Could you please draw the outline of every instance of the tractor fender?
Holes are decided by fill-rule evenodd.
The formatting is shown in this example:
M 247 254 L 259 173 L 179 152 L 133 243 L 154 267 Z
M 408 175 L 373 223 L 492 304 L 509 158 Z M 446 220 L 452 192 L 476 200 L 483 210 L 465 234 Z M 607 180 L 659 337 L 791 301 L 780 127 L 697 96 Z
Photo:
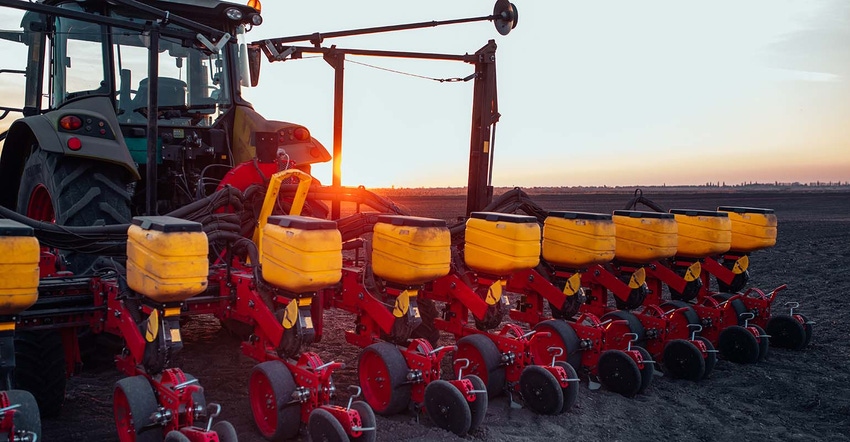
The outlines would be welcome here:
M 9 129 L 0 156 L 0 186 L 5 190 L 0 197 L 0 204 L 14 210 L 16 205 L 16 197 L 25 163 L 34 146 L 38 146 L 43 150 L 59 154 L 79 157 L 116 164 L 125 168 L 133 179 L 139 180 L 140 176 L 126 145 L 110 100 L 105 97 L 94 97 L 72 103 L 59 109 L 43 114 L 22 118 L 14 122 Z M 83 128 L 76 131 L 59 131 L 59 120 L 66 115 L 74 115 L 83 119 Z M 75 150 L 68 147 L 68 141 L 75 136 L 81 141 L 82 148 Z M 86 126 L 91 126 L 91 130 L 86 133 Z M 100 129 L 105 129 L 105 134 L 100 134 Z

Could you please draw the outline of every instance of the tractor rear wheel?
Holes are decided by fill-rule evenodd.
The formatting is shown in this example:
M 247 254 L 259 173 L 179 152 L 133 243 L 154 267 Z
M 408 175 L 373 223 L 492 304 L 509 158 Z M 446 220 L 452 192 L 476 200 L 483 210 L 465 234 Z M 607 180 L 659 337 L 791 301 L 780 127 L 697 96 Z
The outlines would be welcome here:
M 16 363 L 14 374 L 14 382 L 16 388 L 29 391 L 36 399 L 42 417 L 54 417 L 60 413 L 64 403 L 66 383 L 66 367 L 63 343 L 60 333 L 55 330 L 37 331 L 17 330 L 14 339 Z
M 97 226 L 129 223 L 131 218 L 130 207 L 131 194 L 128 188 L 128 175 L 122 168 L 99 161 L 64 156 L 46 151 L 36 147 L 26 162 L 18 194 L 17 211 L 33 219 L 65 226 Z M 65 250 L 61 252 L 70 271 L 79 274 L 88 270 L 98 256 L 78 253 L 71 250 Z

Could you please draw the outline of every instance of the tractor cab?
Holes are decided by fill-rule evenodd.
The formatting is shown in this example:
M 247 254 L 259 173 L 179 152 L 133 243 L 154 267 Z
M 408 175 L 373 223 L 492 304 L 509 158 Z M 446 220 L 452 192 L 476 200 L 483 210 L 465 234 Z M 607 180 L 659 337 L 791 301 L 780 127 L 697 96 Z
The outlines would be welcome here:
M 264 119 L 241 97 L 241 88 L 252 86 L 245 34 L 262 23 L 258 1 L 251 6 L 216 0 L 170 1 L 62 1 L 50 0 L 33 4 L 2 0 L 0 5 L 25 8 L 20 30 L 0 32 L 1 45 L 26 45 L 27 59 L 26 69 L 6 72 L 24 74 L 26 85 L 23 106 L 1 109 L 24 115 L 4 132 L 5 144 L 0 161 L 0 182 L 7 191 L 0 199 L 0 204 L 42 221 L 75 222 L 67 216 L 62 186 L 47 181 L 63 174 L 63 164 L 108 170 L 108 187 L 127 189 L 128 198 L 118 197 L 116 212 L 81 222 L 125 223 L 132 215 L 168 213 L 217 190 L 230 170 L 259 156 L 274 157 L 280 150 L 292 164 L 304 165 L 330 159 L 328 152 L 301 125 Z M 270 139 L 255 134 L 277 134 L 271 155 L 257 154 L 257 139 Z M 33 202 L 52 206 L 40 214 L 32 209 Z M 42 169 L 35 177 L 27 177 L 32 169 Z

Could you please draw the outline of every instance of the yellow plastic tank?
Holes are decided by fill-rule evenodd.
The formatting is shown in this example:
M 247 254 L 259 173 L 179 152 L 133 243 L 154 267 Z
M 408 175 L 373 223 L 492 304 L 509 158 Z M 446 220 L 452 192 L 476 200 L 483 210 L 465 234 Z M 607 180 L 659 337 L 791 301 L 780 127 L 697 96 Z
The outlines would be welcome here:
M 127 257 L 127 280 L 130 288 L 158 302 L 175 302 L 184 300 L 205 290 L 208 284 L 208 241 L 200 223 L 167 216 L 133 217 L 132 224 L 128 230 Z
M 669 213 L 673 213 L 678 226 L 678 241 L 677 256 L 693 258 L 700 258 L 724 253 L 730 250 L 732 234 L 732 224 L 727 212 L 684 209 L 671 209 Z
M 263 230 L 262 243 L 262 254 L 261 258 L 263 279 L 276 286 L 294 293 L 307 293 L 335 284 L 340 280 L 342 263 L 342 238 L 335 221 L 302 216 L 270 216 Z
M 38 297 L 40 249 L 39 242 L 34 236 L 33 228 L 12 220 L 6 219 L 0 219 L 0 315 L 14 315 L 22 312 L 34 304 Z
M 614 257 L 616 241 L 615 227 L 611 215 L 605 214 L 578 212 L 550 212 L 545 220 L 543 229 L 542 255 L 545 260 L 553 265 L 576 269 L 611 261 Z
M 776 242 L 777 232 L 777 219 L 773 209 L 744 207 L 721 206 L 716 210 L 727 212 L 732 224 L 732 237 L 730 250 L 738 252 L 750 252 L 774 246 Z
M 466 223 L 465 236 L 464 257 L 466 265 L 475 271 L 494 276 L 506 276 L 516 271 L 532 268 L 538 265 L 541 253 L 541 228 L 536 218 L 529 216 L 491 212 L 472 212 Z
M 677 224 L 673 214 L 669 213 L 619 210 L 613 212 L 612 218 L 616 228 L 616 238 L 615 259 L 635 263 L 646 263 L 656 260 L 675 256 L 678 243 Z
M 447 275 L 450 269 L 451 259 L 451 235 L 444 220 L 411 216 L 391 215 L 381 215 L 374 226 L 372 244 L 372 266 L 374 274 L 388 281 L 406 285 L 420 284 Z

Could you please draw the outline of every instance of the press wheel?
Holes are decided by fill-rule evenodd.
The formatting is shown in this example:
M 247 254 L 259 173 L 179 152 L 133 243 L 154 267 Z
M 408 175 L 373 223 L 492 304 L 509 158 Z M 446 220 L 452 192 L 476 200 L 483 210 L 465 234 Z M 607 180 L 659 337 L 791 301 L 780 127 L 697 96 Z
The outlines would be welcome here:
M 488 395 L 484 393 L 475 393 L 475 399 L 468 403 L 471 414 L 471 423 L 468 432 L 471 433 L 478 429 L 485 418 L 489 400 L 488 399 Z M 478 376 L 469 374 L 463 377 L 471 382 L 474 390 L 482 391 L 486 391 L 486 384 Z
M 349 438 L 341 423 L 336 418 L 333 414 L 323 408 L 316 408 L 310 414 L 308 420 L 307 429 L 312 442 L 348 442 Z
M 577 401 L 579 385 L 578 376 L 576 371 L 571 364 L 564 361 L 556 361 L 554 365 L 563 368 L 569 381 L 567 387 L 562 387 L 563 401 L 563 406 L 560 412 L 561 413 L 571 410 Z
M 641 394 L 645 392 L 652 383 L 654 377 L 655 371 L 654 363 L 648 361 L 652 361 L 652 357 L 648 351 L 644 348 L 639 346 L 631 346 L 631 349 L 639 352 L 644 362 L 645 360 L 643 369 L 639 368 L 641 376 L 641 384 L 636 394 Z
M 703 375 L 703 379 L 708 378 L 713 371 L 717 361 L 717 355 L 716 350 L 711 341 L 706 338 L 702 336 L 697 336 L 696 339 L 702 341 L 708 351 L 704 358 L 705 362 L 705 371 Z
M 718 349 L 723 358 L 732 362 L 737 363 L 748 364 L 757 362 L 759 357 L 760 351 L 758 339 L 746 328 L 735 324 L 726 328 L 720 333 L 718 341 Z
M 360 436 L 351 438 L 352 442 L 375 442 L 377 438 L 376 423 L 376 417 L 374 412 L 370 406 L 364 401 L 355 401 L 351 404 L 351 408 L 359 413 L 361 421 L 361 426 L 364 428 L 373 428 L 373 430 L 362 431 Z
M 633 397 L 640 389 L 642 382 L 642 378 L 640 370 L 635 361 L 626 353 L 620 350 L 613 349 L 604 351 L 599 358 L 597 367 L 600 383 L 607 389 L 611 391 L 622 395 L 626 397 Z
M 805 325 L 794 317 L 789 315 L 776 315 L 771 317 L 766 326 L 766 332 L 771 336 L 770 342 L 774 347 L 785 348 L 793 350 L 801 350 L 807 343 L 807 335 Z M 811 331 L 808 334 L 810 340 Z
M 552 415 L 560 413 L 564 410 L 564 396 L 559 382 L 552 373 L 543 367 L 534 365 L 529 365 L 524 368 L 520 376 L 520 390 L 526 406 L 539 414 L 548 415 Z
M 470 407 L 463 393 L 452 384 L 444 380 L 434 380 L 425 387 L 425 408 L 429 416 L 437 427 L 450 431 L 459 436 L 464 436 L 470 429 L 472 422 L 472 417 Z
M 674 378 L 695 381 L 702 379 L 705 374 L 705 360 L 702 353 L 698 347 L 688 340 L 682 339 L 675 339 L 668 342 L 665 346 L 663 352 L 663 365 L 666 373 Z

